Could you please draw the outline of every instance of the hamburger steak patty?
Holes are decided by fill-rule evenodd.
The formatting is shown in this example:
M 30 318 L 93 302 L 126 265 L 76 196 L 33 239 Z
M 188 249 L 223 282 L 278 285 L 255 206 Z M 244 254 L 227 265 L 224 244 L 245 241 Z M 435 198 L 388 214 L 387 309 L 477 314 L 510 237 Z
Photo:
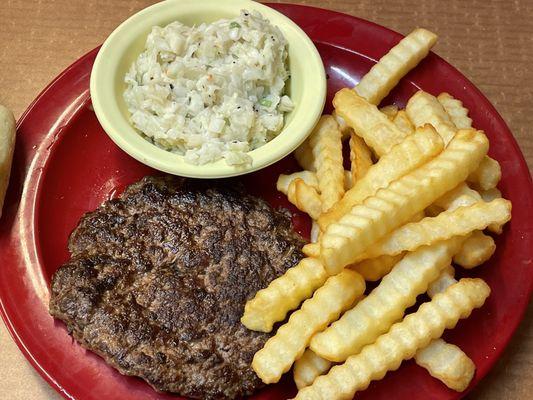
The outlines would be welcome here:
M 302 258 L 301 248 L 304 241 L 293 231 L 289 216 L 271 208 L 265 201 L 244 193 L 243 189 L 228 185 L 201 183 L 170 177 L 158 178 L 148 177 L 129 187 L 120 198 L 108 201 L 95 211 L 85 215 L 69 239 L 70 260 L 58 269 L 52 279 L 50 313 L 65 322 L 69 331 L 83 346 L 97 353 L 123 374 L 142 377 L 157 390 L 178 393 L 185 396 L 208 399 L 229 399 L 250 394 L 263 384 L 250 367 L 254 355 L 271 335 L 247 330 L 240 322 L 245 302 Z

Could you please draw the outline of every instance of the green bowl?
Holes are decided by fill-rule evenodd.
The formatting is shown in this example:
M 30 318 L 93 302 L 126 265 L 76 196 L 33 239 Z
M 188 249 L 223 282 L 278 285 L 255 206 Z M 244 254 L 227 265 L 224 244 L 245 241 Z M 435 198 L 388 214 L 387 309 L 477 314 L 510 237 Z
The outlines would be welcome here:
M 297 25 L 284 15 L 264 5 L 248 0 L 167 0 L 149 7 L 132 16 L 115 29 L 102 46 L 96 58 L 91 74 L 90 91 L 96 116 L 105 131 L 118 146 L 135 159 L 156 169 L 176 175 L 199 178 L 218 178 L 240 175 L 261 169 L 283 158 L 301 144 L 310 133 L 322 113 L 326 97 L 326 81 L 324 68 L 319 53 L 310 39 Z M 291 77 L 288 90 L 295 106 L 292 112 L 286 114 L 284 127 L 277 137 L 264 145 L 248 153 L 252 159 L 251 166 L 230 166 L 223 160 L 203 165 L 193 165 L 185 162 L 182 156 L 159 148 L 142 137 L 129 121 L 129 113 L 123 97 L 126 86 L 124 76 L 138 56 L 144 49 L 146 38 L 154 25 L 164 26 L 176 20 L 188 25 L 213 22 L 219 19 L 237 17 L 242 9 L 258 11 L 273 24 L 278 26 L 289 43 L 289 66 Z

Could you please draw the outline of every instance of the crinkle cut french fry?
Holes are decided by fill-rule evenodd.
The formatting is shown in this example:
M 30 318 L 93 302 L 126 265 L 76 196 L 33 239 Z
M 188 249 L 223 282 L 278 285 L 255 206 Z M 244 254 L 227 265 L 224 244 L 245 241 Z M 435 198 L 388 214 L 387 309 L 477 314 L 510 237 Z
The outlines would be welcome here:
M 455 278 L 455 269 L 450 265 L 444 269 L 436 280 L 429 285 L 427 293 L 432 298 L 437 294 L 442 292 L 446 290 L 450 286 L 456 283 L 457 281 Z
M 425 29 L 420 28 L 414 30 L 396 45 L 375 64 L 354 89 L 359 95 L 366 99 L 371 103 L 376 105 L 380 103 L 398 83 L 400 79 L 419 63 L 422 59 L 426 57 L 430 50 L 437 40 L 437 35 Z
M 338 273 L 343 267 L 352 263 L 373 243 L 379 240 L 394 229 L 405 223 L 417 213 L 423 210 L 444 194 L 459 184 L 479 163 L 488 150 L 488 140 L 482 132 L 471 130 L 460 130 L 441 154 L 421 167 L 393 182 L 386 188 L 379 190 L 375 195 L 368 198 L 360 205 L 355 206 L 337 222 L 330 224 L 321 239 L 321 259 L 328 273 L 333 274 Z
M 390 272 L 394 266 L 402 259 L 405 254 L 399 254 L 394 256 L 384 255 L 376 258 L 366 259 L 360 262 L 349 265 L 348 268 L 352 269 L 360 273 L 366 281 L 378 281 Z M 416 215 L 411 221 L 421 221 L 426 215 L 422 212 Z M 318 249 L 317 254 L 320 254 Z
M 453 259 L 455 263 L 467 269 L 470 269 L 480 265 L 487 261 L 494 253 L 496 249 L 496 245 L 493 238 L 484 234 L 480 231 L 475 231 L 465 242 L 459 252 L 455 255 Z
M 333 363 L 317 355 L 311 350 L 307 349 L 302 356 L 297 360 L 295 362 L 293 370 L 293 375 L 294 381 L 298 389 L 311 385 L 317 377 L 329 371 Z
M 453 138 L 456 128 L 451 119 L 437 98 L 423 91 L 418 91 L 408 102 L 406 108 L 407 114 L 415 126 L 421 126 L 427 123 L 433 125 L 446 144 Z M 476 170 L 473 171 L 467 178 L 468 181 L 477 185 L 480 189 L 485 190 L 495 187 L 501 178 L 501 169 L 498 162 L 490 157 L 486 156 L 482 161 Z
M 294 155 L 299 165 L 304 169 L 312 172 L 316 171 L 314 163 L 314 157 L 310 146 L 308 140 L 306 140 L 294 151 Z
M 440 198 L 435 201 L 434 205 L 443 209 L 452 210 L 459 207 L 468 206 L 482 199 L 481 195 L 476 191 L 470 188 L 463 182 Z M 492 232 L 499 234 L 502 232 L 502 226 L 499 224 L 492 224 L 487 228 Z
M 293 204 L 300 210 L 308 214 L 311 218 L 316 220 L 320 215 L 322 211 L 322 204 L 319 195 L 315 189 L 308 185 L 300 178 L 296 178 L 289 184 L 287 196 L 289 201 Z
M 461 262 L 465 264 L 467 268 L 472 268 L 489 259 L 495 251 L 495 244 L 493 239 L 482 232 L 476 231 L 472 236 L 467 239 L 468 245 L 465 246 L 465 251 L 460 251 L 457 259 Z M 461 183 L 455 188 L 440 198 L 436 200 L 435 205 L 441 208 L 449 210 L 453 210 L 459 207 L 469 206 L 477 202 L 482 200 L 480 194 L 476 191 L 468 187 L 465 183 Z M 496 233 L 501 233 L 503 228 L 501 224 L 496 223 L 488 226 L 489 230 Z M 473 250 L 472 256 L 467 252 Z
M 436 200 L 434 204 L 438 206 L 443 209 L 451 210 L 463 206 L 468 206 L 478 201 L 482 200 L 480 194 L 474 190 L 470 188 L 463 182 Z
M 267 332 L 271 331 L 274 323 L 285 319 L 286 314 L 291 310 L 295 309 L 302 301 L 310 297 L 317 288 L 323 285 L 328 277 L 328 275 L 319 260 L 311 258 L 304 258 L 295 266 L 289 269 L 281 276 L 272 281 L 267 288 L 258 291 L 253 298 L 246 303 L 243 317 L 241 318 L 241 322 L 249 329 L 257 331 Z
M 323 115 L 309 138 L 309 144 L 312 149 L 322 206 L 322 211 L 327 211 L 344 195 L 344 175 L 341 134 L 335 119 L 330 115 Z
M 339 362 L 358 352 L 366 345 L 372 343 L 382 334 L 388 331 L 391 325 L 402 318 L 406 309 L 415 303 L 417 296 L 427 291 L 429 284 L 435 280 L 446 266 L 450 264 L 453 254 L 457 252 L 463 240 L 459 238 L 454 238 L 446 241 L 422 248 L 415 252 L 409 253 L 399 262 L 395 265 L 390 273 L 384 277 L 378 286 L 365 298 L 324 331 L 315 335 L 311 341 L 310 348 L 317 354 L 331 361 Z
M 488 202 L 493 200 L 495 199 L 502 198 L 502 194 L 499 189 L 495 188 L 490 189 L 485 191 L 481 191 L 480 194 L 483 200 Z
M 405 110 L 400 110 L 395 116 L 393 120 L 394 123 L 398 129 L 408 135 L 410 135 L 415 132 L 415 127 L 409 119 Z
M 347 125 L 353 129 L 379 157 L 389 152 L 393 146 L 401 142 L 407 135 L 398 129 L 394 124 L 385 114 L 381 113 L 375 105 L 371 104 L 350 89 L 344 88 L 336 93 L 333 102 L 337 115 L 343 118 Z
M 291 182 L 298 178 L 302 179 L 307 185 L 318 191 L 318 181 L 315 173 L 308 171 L 301 171 L 297 172 L 287 175 L 283 174 L 279 175 L 276 186 L 277 190 L 287 195 L 288 193 L 289 186 Z
M 349 143 L 350 149 L 350 158 L 351 166 L 352 182 L 356 182 L 364 177 L 370 168 L 373 164 L 371 151 L 366 144 L 363 139 L 362 139 L 354 133 L 352 133 Z
M 346 123 L 342 117 L 338 116 L 334 109 L 331 115 L 334 117 L 338 125 L 341 132 L 341 137 L 342 141 L 349 139 L 351 132 L 353 132 L 351 128 Z
M 295 400 L 351 400 L 357 391 L 366 389 L 371 381 L 382 379 L 388 371 L 396 370 L 400 365 L 402 361 L 412 358 L 418 349 L 425 348 L 432 340 L 441 337 L 444 330 L 455 327 L 459 319 L 468 317 L 474 309 L 482 306 L 490 293 L 490 288 L 482 279 L 463 279 L 456 284 L 450 287 L 444 292 L 436 296 L 429 302 L 422 304 L 416 312 L 407 316 L 404 320 L 392 326 L 389 332 L 379 337 L 376 342 L 365 347 L 359 354 L 349 357 L 344 364 L 332 368 L 328 374 L 316 378 L 313 384 L 299 391 Z
M 298 178 L 302 179 L 308 186 L 312 187 L 318 191 L 319 190 L 317 177 L 315 172 L 305 170 L 303 171 L 295 172 L 291 174 L 280 174 L 277 181 L 277 190 L 287 195 L 289 186 L 292 181 Z M 344 170 L 344 182 L 345 190 L 349 190 L 353 186 L 352 181 L 352 176 L 351 171 Z
M 464 391 L 470 383 L 474 375 L 476 367 L 472 360 L 456 345 L 450 344 L 441 339 L 435 339 L 426 347 L 417 351 L 415 358 L 416 363 L 427 370 L 432 376 L 446 384 L 450 388 L 459 392 Z
M 377 281 L 381 279 L 390 272 L 395 265 L 403 258 L 404 254 L 398 254 L 400 255 L 392 256 L 386 255 L 375 258 L 369 259 L 364 260 L 358 263 L 352 264 L 347 267 L 354 270 L 361 274 L 366 281 Z
M 488 190 L 496 187 L 501 179 L 501 168 L 499 162 L 487 156 L 481 162 L 478 169 L 477 169 L 467 177 L 467 181 L 473 184 L 477 189 L 484 190 Z
M 321 288 L 317 289 L 312 298 L 305 301 L 300 309 L 294 312 L 290 317 L 288 322 L 279 328 L 276 334 L 267 341 L 262 349 L 255 353 L 252 363 L 252 367 L 261 380 L 266 384 L 278 382 L 282 375 L 290 369 L 295 360 L 302 355 L 312 336 L 325 328 L 328 324 L 337 319 L 342 312 L 351 307 L 357 298 L 363 295 L 365 288 L 365 281 L 357 272 L 346 269 L 337 275 L 330 277 Z
M 448 239 L 454 236 L 465 236 L 474 231 L 483 229 L 492 224 L 503 225 L 511 219 L 511 202 L 504 199 L 496 199 L 489 203 L 481 201 L 468 206 L 457 208 L 453 210 L 445 211 L 434 217 L 428 217 L 419 222 L 415 222 L 404 225 L 392 232 L 380 241 L 372 245 L 361 255 L 359 260 L 387 255 L 393 256 L 406 251 L 413 251 L 422 246 Z
M 333 364 L 333 363 L 317 355 L 310 349 L 306 349 L 303 355 L 295 361 L 293 369 L 293 379 L 298 389 L 311 385 L 317 377 L 327 373 Z M 364 296 L 360 297 L 364 299 Z
M 307 257 L 319 258 L 320 256 L 320 247 L 319 243 L 312 242 L 307 244 L 303 246 L 302 251 Z
M 399 110 L 398 111 L 398 106 L 394 105 L 389 105 L 379 108 L 380 111 L 384 114 L 392 121 L 393 121 Z
M 475 365 L 469 357 L 457 346 L 447 343 L 441 339 L 435 339 L 428 346 L 422 349 L 418 350 L 414 358 L 417 364 L 427 369 L 430 375 L 440 380 L 450 388 L 460 392 L 464 391 L 468 386 L 475 372 Z M 458 282 L 454 277 L 454 268 L 450 265 L 444 270 L 436 281 L 432 283 L 428 289 L 428 295 L 432 298 Z
M 456 99 L 447 93 L 442 93 L 437 96 L 437 99 L 443 107 L 449 116 L 454 125 L 459 129 L 467 129 L 472 128 L 472 119 L 468 117 L 468 109 L 462 105 L 464 104 L 460 100 Z
M 426 217 L 425 211 L 421 211 L 417 213 L 416 213 L 409 222 L 411 223 L 414 222 L 418 222 L 422 220 Z
M 410 98 L 406 106 L 406 112 L 411 122 L 417 127 L 429 123 L 435 128 L 446 144 L 448 144 L 455 134 L 457 129 L 446 112 L 442 105 L 438 102 L 437 98 L 426 92 L 420 90 Z
M 316 243 L 319 239 L 321 233 L 318 224 L 313 219 L 312 223 L 310 235 L 310 239 L 312 243 Z
M 387 187 L 393 182 L 429 161 L 441 152 L 444 146 L 442 140 L 432 127 L 423 127 L 400 143 L 392 148 L 390 152 L 381 157 L 377 163 L 370 167 L 364 177 L 354 183 L 353 187 L 345 193 L 344 197 L 338 202 L 334 208 L 327 213 L 322 214 L 318 221 L 323 232 L 329 224 L 340 219 L 344 215 L 350 211 L 354 206 L 363 202 L 366 198 L 374 195 L 379 189 Z

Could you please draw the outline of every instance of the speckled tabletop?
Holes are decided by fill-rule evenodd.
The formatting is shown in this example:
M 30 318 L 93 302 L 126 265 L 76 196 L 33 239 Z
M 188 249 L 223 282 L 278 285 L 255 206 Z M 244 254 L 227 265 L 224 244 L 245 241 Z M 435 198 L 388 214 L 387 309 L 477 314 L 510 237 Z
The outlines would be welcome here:
M 332 9 L 373 21 L 404 34 L 419 26 L 426 27 L 439 34 L 439 41 L 434 51 L 455 66 L 481 89 L 495 106 L 507 122 L 519 143 L 531 170 L 533 163 L 533 45 L 533 5 L 531 0 L 450 1 L 428 0 L 403 0 L 394 2 L 383 0 L 292 0 L 292 2 Z M 3 0 L 0 9 L 0 102 L 12 109 L 17 118 L 46 84 L 66 67 L 86 52 L 100 44 L 121 21 L 154 1 L 142 0 Z M 525 318 L 503 356 L 483 382 L 468 396 L 468 400 L 524 399 L 533 398 L 533 308 L 530 306 Z M 60 398 L 29 365 L 13 342 L 3 325 L 0 321 L 0 398 L 8 400 L 54 400 Z

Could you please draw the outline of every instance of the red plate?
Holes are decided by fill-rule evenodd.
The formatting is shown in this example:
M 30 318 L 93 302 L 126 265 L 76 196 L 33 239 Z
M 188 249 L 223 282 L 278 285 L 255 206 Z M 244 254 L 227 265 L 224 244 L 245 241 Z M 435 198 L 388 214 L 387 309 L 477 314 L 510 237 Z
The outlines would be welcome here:
M 58 77 L 37 99 L 19 121 L 17 144 L 11 183 L 0 228 L 0 294 L 2 317 L 21 350 L 41 375 L 66 398 L 89 400 L 114 399 L 177 399 L 170 395 L 158 394 L 140 379 L 122 376 L 97 356 L 79 346 L 67 333 L 64 325 L 53 320 L 47 312 L 51 274 L 68 258 L 67 237 L 82 215 L 121 191 L 124 186 L 153 171 L 129 157 L 111 142 L 101 128 L 91 108 L 88 89 L 90 72 L 97 49 L 79 60 Z M 462 100 L 470 110 L 476 127 L 485 130 L 491 141 L 491 155 L 501 162 L 503 173 L 500 189 L 513 203 L 513 220 L 497 240 L 498 249 L 490 262 L 471 273 L 486 280 L 492 288 L 492 294 L 485 306 L 446 334 L 446 339 L 459 345 L 476 363 L 477 371 L 472 387 L 485 375 L 504 349 L 522 316 L 530 296 L 533 281 L 531 244 L 533 199 L 533 187 L 528 169 L 517 145 L 505 123 L 485 97 L 460 73 L 433 53 L 407 76 L 384 103 L 394 102 L 400 106 L 420 87 L 434 94 L 445 91 Z M 372 64 L 402 37 L 398 34 L 369 22 L 331 11 L 292 5 L 271 5 L 298 23 L 316 43 L 329 74 L 329 103 L 334 92 L 344 86 L 353 86 Z M 461 395 L 449 390 L 412 362 L 407 362 L 399 369 L 358 395 L 358 399 L 458 399 Z M 297 166 L 291 158 L 244 179 L 252 191 L 265 197 L 274 204 L 290 207 L 284 198 L 275 192 L 275 179 L 280 172 L 295 170 Z M 294 395 L 294 388 L 287 378 L 285 383 L 270 387 L 255 395 L 254 399 L 285 399 Z M 307 233 L 309 221 L 292 208 L 298 229 Z

